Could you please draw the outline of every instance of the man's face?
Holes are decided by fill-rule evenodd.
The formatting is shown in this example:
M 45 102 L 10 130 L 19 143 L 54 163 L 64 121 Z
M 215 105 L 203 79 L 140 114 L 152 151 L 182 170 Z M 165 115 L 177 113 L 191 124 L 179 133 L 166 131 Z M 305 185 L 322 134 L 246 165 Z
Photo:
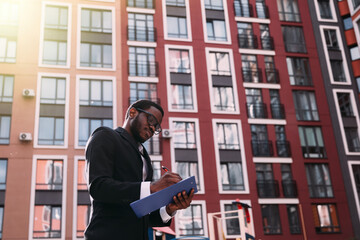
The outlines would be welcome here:
M 133 120 L 131 121 L 130 125 L 130 129 L 132 134 L 136 141 L 142 143 L 146 141 L 153 136 L 155 129 L 155 127 L 149 124 L 148 117 L 149 114 L 141 111 L 137 111 L 137 113 Z M 142 109 L 152 114 L 156 119 L 159 124 L 161 124 L 162 120 L 162 115 L 160 111 L 156 108 L 152 106 L 151 107 L 147 109 Z

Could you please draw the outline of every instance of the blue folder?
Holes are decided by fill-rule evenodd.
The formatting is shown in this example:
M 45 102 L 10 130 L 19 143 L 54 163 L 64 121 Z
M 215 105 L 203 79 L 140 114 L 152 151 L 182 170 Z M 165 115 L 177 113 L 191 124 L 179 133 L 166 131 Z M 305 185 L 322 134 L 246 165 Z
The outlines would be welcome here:
M 133 210 L 138 218 L 140 218 L 162 207 L 167 205 L 173 201 L 173 196 L 177 195 L 180 191 L 181 192 L 185 190 L 189 195 L 189 193 L 193 187 L 194 189 L 194 193 L 198 192 L 197 191 L 196 182 L 194 176 L 192 176 L 166 188 L 152 194 L 146 197 L 136 201 L 132 202 L 130 205 Z

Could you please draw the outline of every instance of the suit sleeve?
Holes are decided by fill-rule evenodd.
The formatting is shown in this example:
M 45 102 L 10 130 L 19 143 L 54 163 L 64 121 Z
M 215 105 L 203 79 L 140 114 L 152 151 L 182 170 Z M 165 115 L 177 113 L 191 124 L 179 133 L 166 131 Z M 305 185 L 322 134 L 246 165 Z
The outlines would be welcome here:
M 172 219 L 171 219 L 166 223 L 164 223 L 162 218 L 161 217 L 160 212 L 158 209 L 150 214 L 149 221 L 149 226 L 152 227 L 157 227 L 170 226 L 172 221 Z
M 86 155 L 87 165 L 86 167 L 89 192 L 92 198 L 96 201 L 105 203 L 122 204 L 127 204 L 138 199 L 139 199 L 141 182 L 126 182 L 118 181 L 113 178 L 113 173 L 115 165 L 116 153 L 116 140 L 114 134 L 109 130 L 102 129 L 95 132 L 89 141 L 86 150 Z

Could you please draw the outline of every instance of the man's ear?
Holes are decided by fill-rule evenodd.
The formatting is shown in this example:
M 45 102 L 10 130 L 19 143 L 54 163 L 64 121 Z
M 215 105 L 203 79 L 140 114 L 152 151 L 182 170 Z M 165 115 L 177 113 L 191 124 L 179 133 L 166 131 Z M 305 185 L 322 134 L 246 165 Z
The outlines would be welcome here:
M 129 118 L 131 119 L 135 117 L 137 113 L 137 110 L 135 108 L 131 108 L 129 112 Z

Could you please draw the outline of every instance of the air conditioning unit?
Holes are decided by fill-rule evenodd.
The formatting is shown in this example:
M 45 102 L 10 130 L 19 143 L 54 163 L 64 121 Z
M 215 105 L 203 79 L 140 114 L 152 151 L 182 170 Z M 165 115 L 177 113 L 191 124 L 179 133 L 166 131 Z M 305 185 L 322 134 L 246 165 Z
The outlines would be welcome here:
M 31 133 L 25 133 L 23 132 L 19 134 L 19 140 L 22 141 L 30 141 L 32 140 L 32 136 Z
M 35 95 L 35 91 L 32 89 L 23 89 L 22 95 L 25 97 L 34 97 Z
M 162 132 L 162 137 L 165 138 L 171 138 L 172 137 L 172 133 L 170 129 L 163 129 Z

